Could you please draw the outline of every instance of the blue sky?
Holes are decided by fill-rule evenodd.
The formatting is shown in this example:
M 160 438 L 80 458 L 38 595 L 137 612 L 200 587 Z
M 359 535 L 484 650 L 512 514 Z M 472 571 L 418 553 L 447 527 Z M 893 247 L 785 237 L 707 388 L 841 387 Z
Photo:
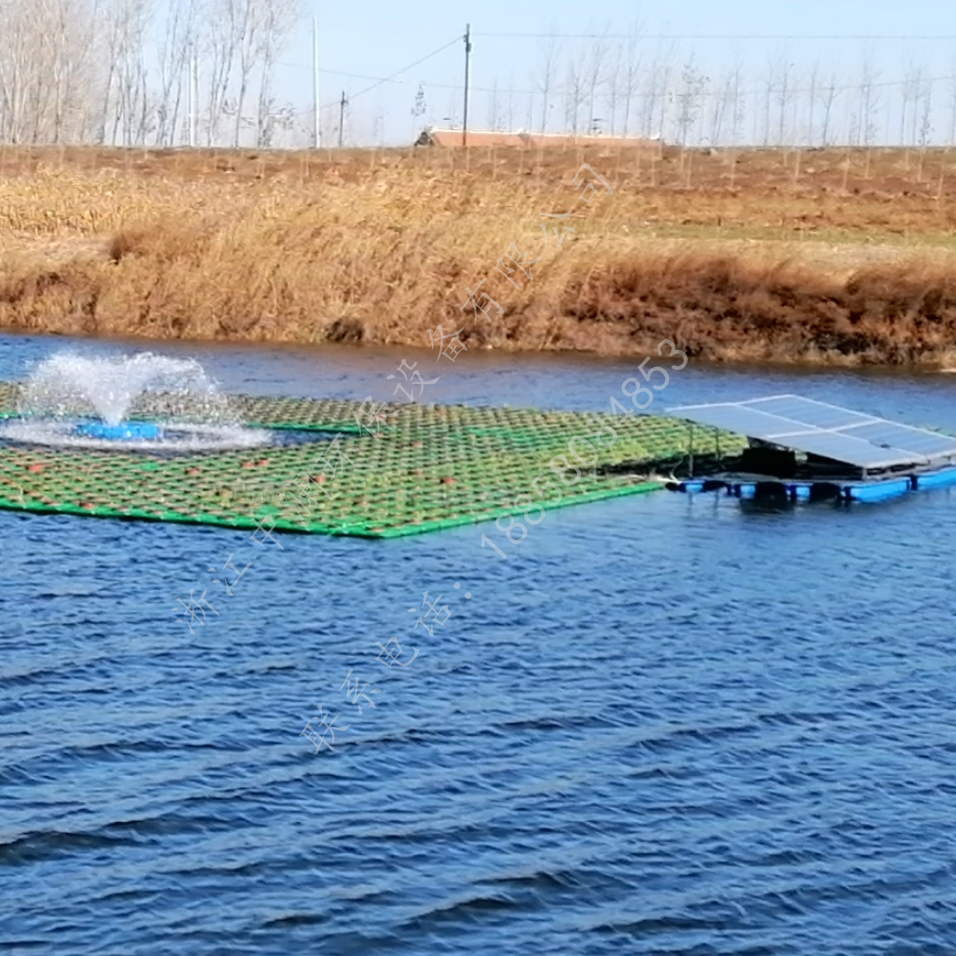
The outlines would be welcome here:
M 899 124 L 899 106 L 893 105 L 906 70 L 921 65 L 934 81 L 932 113 L 935 137 L 948 136 L 951 92 L 942 79 L 955 73 L 956 40 L 940 37 L 956 34 L 956 7 L 934 0 L 915 5 L 877 0 L 866 3 L 805 0 L 798 4 L 774 4 L 745 0 L 735 2 L 631 3 L 609 0 L 600 6 L 566 2 L 523 4 L 486 0 L 482 3 L 420 1 L 407 4 L 362 0 L 346 5 L 315 1 L 310 8 L 319 19 L 320 66 L 325 70 L 374 77 L 386 77 L 462 35 L 467 21 L 474 32 L 472 126 L 487 127 L 492 116 L 489 90 L 497 83 L 498 113 L 509 113 L 512 125 L 527 127 L 529 97 L 515 94 L 508 110 L 508 90 L 536 92 L 535 73 L 542 63 L 542 41 L 533 38 L 490 36 L 485 34 L 547 34 L 626 33 L 637 28 L 642 38 L 638 48 L 647 62 L 655 55 L 673 62 L 670 95 L 675 95 L 681 67 L 690 60 L 709 79 L 712 91 L 735 60 L 743 65 L 744 85 L 757 96 L 770 64 L 790 64 L 790 83 L 807 76 L 815 60 L 847 77 L 857 76 L 867 55 L 881 86 L 884 114 L 872 120 L 881 137 L 892 137 Z M 352 100 L 347 134 L 354 140 L 407 141 L 415 128 L 453 114 L 460 123 L 463 74 L 463 42 L 459 43 L 380 87 Z M 284 53 L 277 90 L 307 116 L 311 97 L 311 26 L 309 18 Z M 372 84 L 374 79 L 321 74 L 322 102 L 336 101 L 343 88 L 350 97 Z M 592 41 L 560 39 L 565 56 L 585 55 Z M 411 114 L 420 82 L 424 88 L 427 112 L 417 123 Z M 660 35 L 729 37 L 725 39 L 656 39 Z M 808 123 L 794 114 L 792 135 L 797 138 Z M 323 125 L 337 124 L 337 107 L 323 113 Z M 843 120 L 851 124 L 854 107 L 847 96 Z M 534 126 L 540 125 L 540 101 L 531 104 Z M 862 35 L 934 39 L 858 39 Z M 751 136 L 761 136 L 754 115 Z M 554 116 L 554 129 L 562 125 L 562 116 Z M 561 113 L 561 105 L 552 102 L 551 112 Z M 756 35 L 788 39 L 752 39 Z M 841 39 L 803 39 L 821 36 Z

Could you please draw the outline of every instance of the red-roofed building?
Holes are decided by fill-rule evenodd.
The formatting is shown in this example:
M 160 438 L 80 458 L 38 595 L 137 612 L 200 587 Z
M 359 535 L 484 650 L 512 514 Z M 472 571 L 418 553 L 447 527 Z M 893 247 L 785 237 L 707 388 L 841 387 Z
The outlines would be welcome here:
M 659 138 L 595 136 L 544 133 L 510 132 L 479 130 L 468 130 L 467 137 L 467 147 L 520 147 L 524 148 L 594 146 L 621 148 L 632 147 L 660 150 L 662 142 Z M 459 129 L 440 129 L 426 128 L 414 145 L 420 146 L 463 147 L 463 132 Z

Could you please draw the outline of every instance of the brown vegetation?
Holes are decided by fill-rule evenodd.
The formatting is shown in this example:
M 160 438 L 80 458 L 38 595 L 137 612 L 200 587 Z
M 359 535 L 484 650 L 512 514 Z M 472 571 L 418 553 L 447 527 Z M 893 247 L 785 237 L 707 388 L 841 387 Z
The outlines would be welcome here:
M 589 149 L 378 150 L 288 154 L 214 151 L 0 150 L 0 327 L 21 331 L 173 338 L 429 345 L 428 329 L 458 330 L 469 348 L 585 350 L 611 354 L 652 354 L 663 337 L 700 359 L 949 364 L 956 355 L 956 152 L 887 150 L 624 151 Z M 599 191 L 585 204 L 570 181 L 583 161 L 612 183 L 613 196 Z M 490 323 L 460 308 L 480 281 L 503 311 L 489 307 Z M 507 278 L 494 268 L 512 242 L 533 264 Z M 542 219 L 540 213 L 567 213 L 568 219 Z M 559 250 L 556 234 L 573 227 Z

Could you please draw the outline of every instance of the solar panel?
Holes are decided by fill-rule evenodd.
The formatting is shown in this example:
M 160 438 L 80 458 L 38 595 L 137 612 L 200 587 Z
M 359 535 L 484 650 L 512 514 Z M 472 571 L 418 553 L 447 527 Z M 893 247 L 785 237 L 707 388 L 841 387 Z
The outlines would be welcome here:
M 781 395 L 735 403 L 719 403 L 675 408 L 664 414 L 723 429 L 866 469 L 933 463 L 937 460 L 956 458 L 956 438 L 905 425 L 794 395 Z
M 787 419 L 757 411 L 742 404 L 704 405 L 691 407 L 695 414 L 677 416 L 690 418 L 699 423 L 712 425 L 742 434 L 758 436 L 765 434 L 769 436 L 790 434 L 795 432 L 807 430 L 806 426 Z
M 842 428 L 851 425 L 864 424 L 880 420 L 872 416 L 859 413 L 828 404 L 795 396 L 787 395 L 749 401 L 743 404 L 766 413 L 774 414 L 802 424 L 824 429 Z
M 836 432 L 820 430 L 814 433 L 807 433 L 792 441 L 783 443 L 790 447 L 862 468 L 877 469 L 925 462 L 907 452 L 876 446 L 864 440 L 851 438 Z
M 881 421 L 877 423 L 852 427 L 839 432 L 857 438 L 862 438 L 877 444 L 881 443 L 928 457 L 951 455 L 956 449 L 956 439 L 911 427 L 888 422 Z

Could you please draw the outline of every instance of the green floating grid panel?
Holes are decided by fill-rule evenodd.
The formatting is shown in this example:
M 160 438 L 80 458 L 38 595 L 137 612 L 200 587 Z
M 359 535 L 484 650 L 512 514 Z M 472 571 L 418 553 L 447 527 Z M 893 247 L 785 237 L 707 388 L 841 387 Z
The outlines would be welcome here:
M 230 406 L 240 422 L 256 427 L 342 433 L 337 446 L 351 460 L 332 469 L 321 464 L 329 448 L 328 441 L 167 457 L 121 451 L 64 450 L 0 443 L 0 509 L 206 524 L 239 529 L 273 528 L 283 531 L 385 538 L 424 532 L 492 519 L 505 512 L 518 516 L 528 509 L 515 506 L 516 496 L 525 495 L 549 508 L 644 492 L 663 487 L 650 477 L 688 456 L 689 429 L 677 420 L 646 415 L 600 419 L 618 435 L 612 446 L 602 448 L 586 430 L 595 415 L 530 409 L 390 404 L 380 410 L 387 416 L 379 434 L 373 436 L 355 423 L 361 402 L 240 396 L 230 396 Z M 743 437 L 696 428 L 693 440 L 695 454 L 731 453 L 745 446 Z M 590 441 L 599 456 L 595 465 L 581 465 L 569 452 L 569 442 L 577 436 Z M 161 414 L 162 396 L 150 394 L 134 404 L 130 417 L 148 420 Z M 551 459 L 564 454 L 582 475 L 571 487 L 550 470 Z M 17 383 L 0 383 L 0 418 L 16 415 Z M 590 463 L 593 453 L 579 440 L 573 449 Z M 541 472 L 545 500 L 531 486 Z M 296 490 L 296 482 L 309 488 L 308 498 Z M 556 501 L 555 483 L 561 488 L 561 502 Z

